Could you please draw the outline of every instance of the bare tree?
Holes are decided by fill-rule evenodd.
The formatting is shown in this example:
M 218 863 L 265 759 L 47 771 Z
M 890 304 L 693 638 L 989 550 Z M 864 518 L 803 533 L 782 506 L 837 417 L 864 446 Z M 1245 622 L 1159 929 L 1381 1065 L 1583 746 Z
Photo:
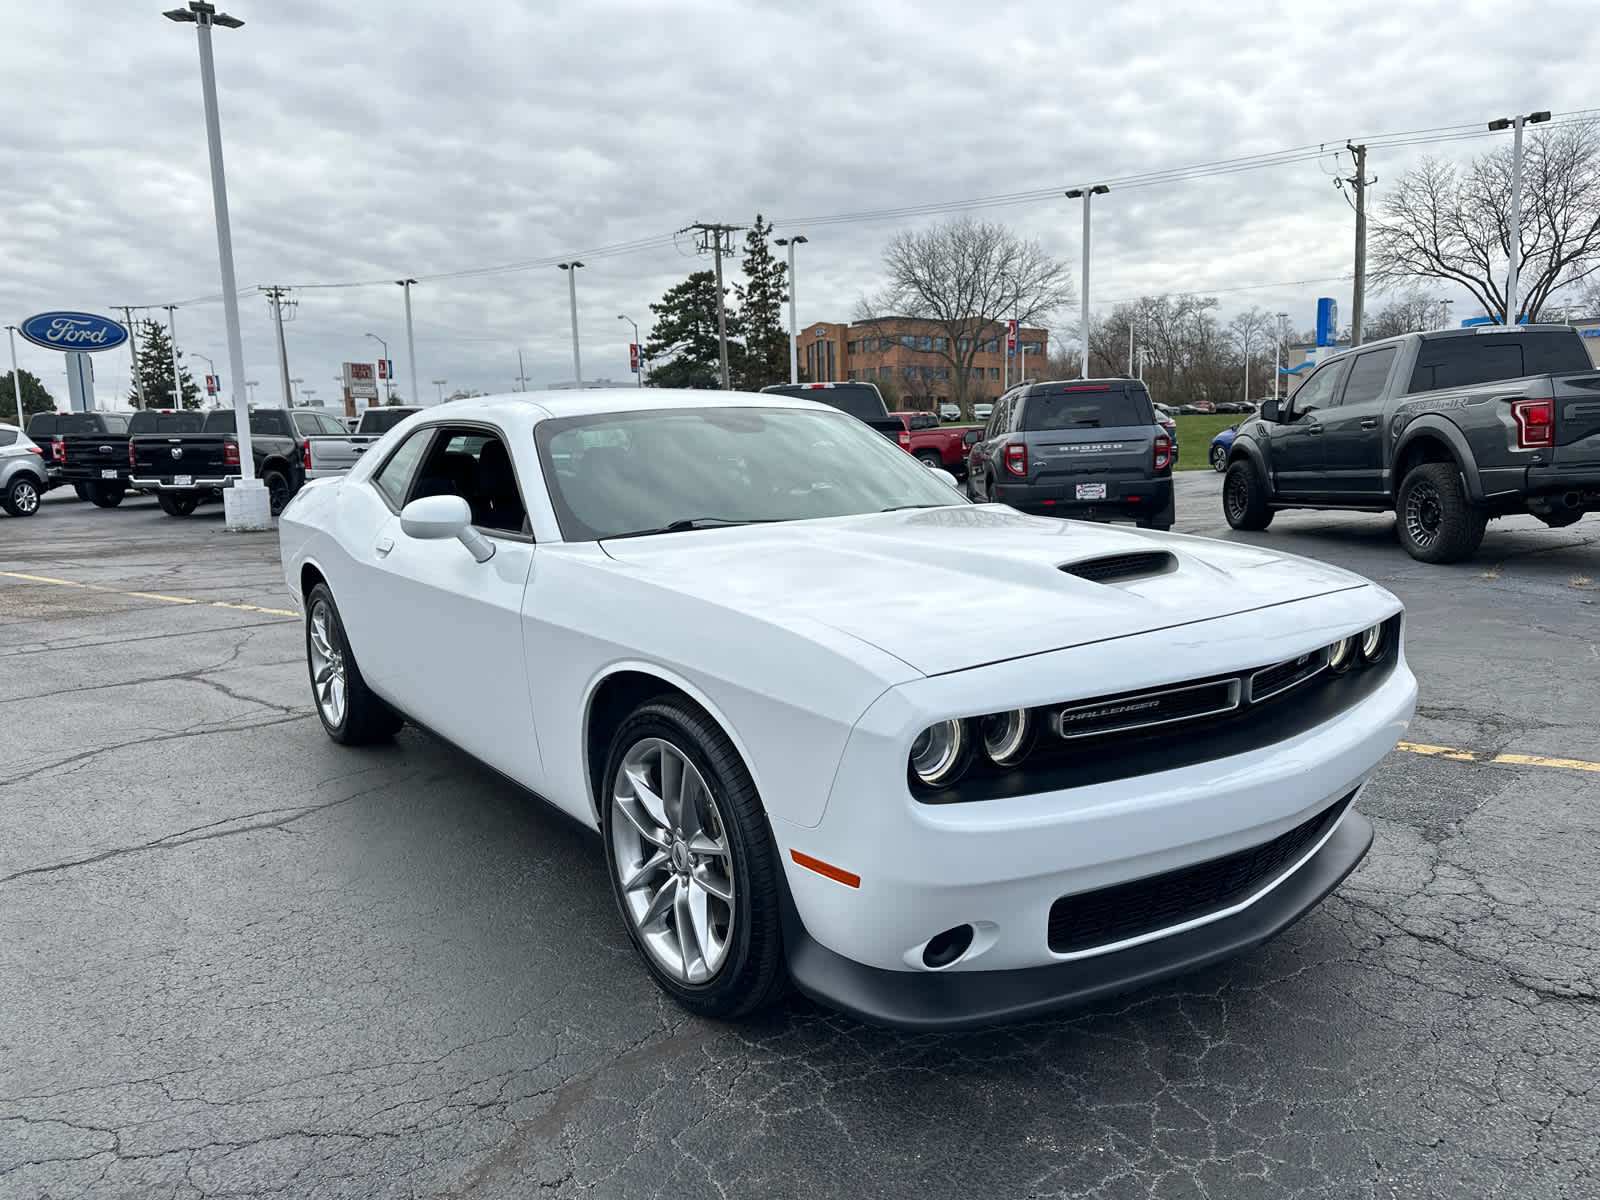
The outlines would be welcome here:
M 1425 331 L 1440 328 L 1445 322 L 1446 309 L 1443 300 L 1414 287 L 1399 294 L 1377 313 L 1363 321 L 1363 341 L 1373 341 L 1409 332 Z
M 1372 240 L 1372 279 L 1380 284 L 1407 279 L 1439 279 L 1466 288 L 1491 318 L 1505 313 L 1505 287 L 1509 250 L 1510 146 L 1503 145 L 1460 168 L 1431 158 L 1403 178 L 1382 204 Z M 1538 132 L 1528 141 L 1524 154 L 1520 232 L 1519 310 L 1536 320 L 1554 291 L 1579 284 L 1600 269 L 1600 124 L 1582 121 Z
M 1228 325 L 1229 338 L 1240 356 L 1241 382 L 1244 392 L 1243 399 L 1250 400 L 1249 378 L 1251 361 L 1260 363 L 1267 349 L 1272 346 L 1274 338 L 1273 328 L 1275 319 L 1271 314 L 1254 305 L 1250 310 L 1238 314 Z
M 1057 308 L 1070 303 L 1074 295 L 1068 266 L 1046 254 L 1038 242 L 1024 240 L 1004 227 L 959 217 L 922 231 L 897 233 L 883 252 L 888 282 L 881 294 L 859 301 L 857 319 L 887 330 L 897 316 L 935 322 L 943 336 L 942 348 L 929 352 L 949 368 L 950 395 L 965 419 L 971 416 L 972 365 L 983 341 L 1004 337 L 1003 322 L 1015 318 L 1022 325 L 1036 323 Z

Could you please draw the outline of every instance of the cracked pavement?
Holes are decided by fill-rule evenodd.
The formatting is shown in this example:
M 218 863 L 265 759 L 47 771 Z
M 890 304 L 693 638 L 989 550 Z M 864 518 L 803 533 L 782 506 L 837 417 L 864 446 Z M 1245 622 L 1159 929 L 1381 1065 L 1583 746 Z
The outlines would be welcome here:
M 1049 1020 L 962 1035 L 903 1035 L 863 1026 L 798 999 L 737 1027 L 694 1019 L 661 998 L 632 952 L 611 900 L 597 840 L 448 746 L 408 728 L 391 747 L 349 752 L 327 741 L 311 711 L 297 620 L 0 578 L 0 1197 L 464 1197 L 713 1195 L 723 1197 L 1591 1197 L 1600 1193 L 1600 897 L 1600 774 L 1393 754 L 1359 802 L 1378 828 L 1373 852 L 1327 903 L 1262 950 L 1219 967 Z M 1265 534 L 1228 535 L 1217 505 L 1220 478 L 1195 472 L 1179 477 L 1179 530 L 1259 542 L 1354 567 L 1407 602 L 1409 651 L 1423 691 L 1411 742 L 1600 761 L 1600 520 L 1552 532 L 1530 520 L 1494 523 L 1477 559 L 1457 567 L 1424 567 L 1403 555 L 1388 517 L 1287 512 Z M 0 570 L 180 597 L 287 609 L 273 535 L 226 535 L 215 505 L 177 522 L 140 497 L 103 511 L 52 492 L 35 519 L 0 519 Z

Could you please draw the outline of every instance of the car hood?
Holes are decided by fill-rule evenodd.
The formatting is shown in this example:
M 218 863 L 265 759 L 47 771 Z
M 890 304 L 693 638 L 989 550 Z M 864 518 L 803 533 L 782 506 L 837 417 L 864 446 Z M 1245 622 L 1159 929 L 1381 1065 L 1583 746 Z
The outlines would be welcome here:
M 1026 515 L 998 505 L 962 506 L 822 520 L 701 530 L 603 542 L 603 548 L 620 568 L 709 603 L 779 620 L 801 618 L 822 622 L 893 655 L 927 676 L 1005 660 L 1259 609 L 1368 585 L 1360 576 L 1324 564 L 1237 543 Z M 1063 569 L 1110 556 L 1164 551 L 1175 561 L 1165 573 L 1104 583 L 1080 577 Z

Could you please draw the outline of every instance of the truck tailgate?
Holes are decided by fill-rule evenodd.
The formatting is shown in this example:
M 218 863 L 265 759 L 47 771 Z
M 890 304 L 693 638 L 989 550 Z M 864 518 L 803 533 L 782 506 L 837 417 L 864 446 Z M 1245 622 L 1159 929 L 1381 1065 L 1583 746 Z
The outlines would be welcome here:
M 152 476 L 165 479 L 200 478 L 216 478 L 240 473 L 237 458 L 237 438 L 223 434 L 195 434 L 180 436 L 164 436 L 157 434 L 132 439 L 133 475 L 138 476 Z M 228 446 L 234 447 L 233 463 L 226 462 Z
M 1115 499 L 1123 494 L 1122 485 L 1143 483 L 1149 480 L 1153 470 L 1156 426 L 1105 429 L 1096 427 L 1090 428 L 1029 432 L 1026 436 L 1030 462 L 1030 482 L 1066 486 L 1106 484 L 1106 491 L 1093 499 Z M 1075 490 L 1065 493 L 1070 500 L 1076 496 Z
M 1556 465 L 1562 467 L 1600 465 L 1600 375 L 1556 376 L 1552 379 L 1555 413 L 1553 458 Z
M 64 466 L 80 477 L 92 479 L 116 479 L 127 472 L 128 464 L 128 439 L 124 436 L 105 434 L 66 435 L 62 440 L 65 458 Z

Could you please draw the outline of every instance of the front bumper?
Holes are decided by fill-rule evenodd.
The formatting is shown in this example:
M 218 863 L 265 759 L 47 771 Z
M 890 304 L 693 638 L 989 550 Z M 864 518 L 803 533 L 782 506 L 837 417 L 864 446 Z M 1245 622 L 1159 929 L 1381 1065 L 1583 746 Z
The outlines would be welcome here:
M 1393 665 L 1358 702 L 1266 744 L 1211 759 L 1044 791 L 956 803 L 921 803 L 906 788 L 906 752 L 917 731 L 935 720 L 1093 695 L 1114 678 L 1118 691 L 1169 685 L 1178 661 L 1186 678 L 1202 678 L 1239 669 L 1241 663 L 1286 661 L 1398 612 L 1398 603 L 1382 589 L 1370 587 L 1276 607 L 1269 622 L 1252 612 L 923 679 L 891 689 L 856 723 L 820 821 L 808 828 L 773 819 L 797 928 L 789 938 L 791 969 L 802 991 L 866 1018 L 916 1027 L 955 1027 L 1023 1016 L 1177 973 L 1258 943 L 1306 912 L 1355 866 L 1371 839 L 1362 817 L 1347 809 L 1322 846 L 1298 863 L 1286 859 L 1239 905 L 1220 904 L 1179 920 L 1162 919 L 1131 936 L 1107 935 L 1087 944 L 1052 950 L 1052 906 L 1266 847 L 1356 792 L 1402 736 L 1414 709 L 1417 686 L 1398 645 Z M 948 965 L 929 967 L 923 953 L 932 938 L 963 924 L 974 930 L 970 947 Z M 799 864 L 794 851 L 860 877 L 854 889 Z
M 1134 989 L 1216 963 L 1262 945 L 1311 910 L 1348 876 L 1366 853 L 1374 837 L 1370 821 L 1350 810 L 1318 852 L 1263 898 L 1238 913 L 1212 923 L 1096 957 L 1032 968 L 1002 971 L 917 973 L 864 966 L 825 948 L 799 928 L 787 935 L 790 974 L 800 991 L 863 1021 L 915 1031 L 946 1031 L 1026 1019 Z
M 1077 484 L 1102 482 L 1097 480 L 1072 480 L 1067 482 L 1044 484 L 1010 483 L 997 478 L 995 485 L 996 500 L 1028 514 L 1077 518 L 1116 516 L 1135 518 L 1153 516 L 1169 508 L 1173 502 L 1173 487 L 1170 475 L 1146 480 L 1106 480 L 1106 495 L 1103 499 L 1081 500 L 1076 498 Z

